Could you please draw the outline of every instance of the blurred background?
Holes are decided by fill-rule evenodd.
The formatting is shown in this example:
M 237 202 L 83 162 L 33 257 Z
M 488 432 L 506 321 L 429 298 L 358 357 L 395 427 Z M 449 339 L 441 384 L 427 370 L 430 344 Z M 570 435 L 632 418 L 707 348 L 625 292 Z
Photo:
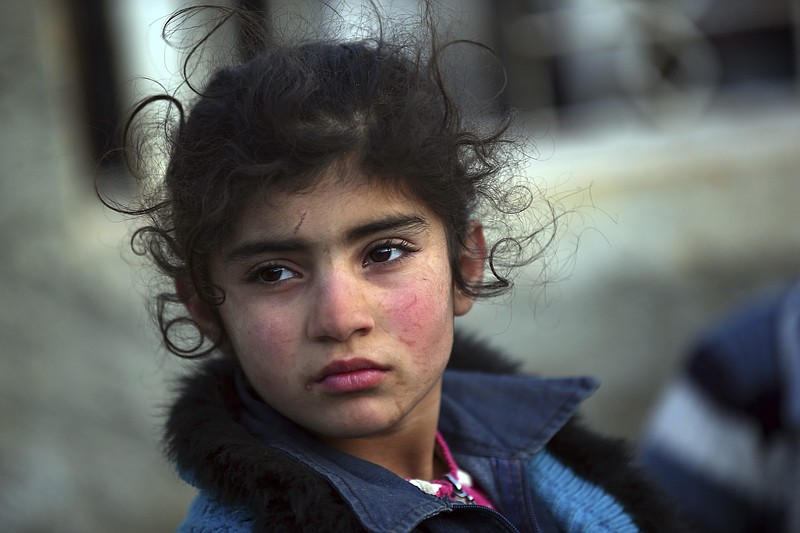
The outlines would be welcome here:
M 507 68 L 508 81 L 500 102 L 518 109 L 537 150 L 529 177 L 573 211 L 546 268 L 536 265 L 519 276 L 513 296 L 481 304 L 461 322 L 524 361 L 526 370 L 546 375 L 596 374 L 603 388 L 586 404 L 586 416 L 597 429 L 635 440 L 661 388 L 675 374 L 691 343 L 728 311 L 759 294 L 786 286 L 800 270 L 800 0 L 474 0 L 445 3 L 456 26 L 496 48 Z M 178 57 L 160 40 L 161 24 L 182 2 L 166 0 L 1 0 L 0 31 L 0 298 L 0 522 L 4 531 L 170 531 L 179 523 L 191 495 L 160 456 L 160 426 L 168 399 L 165 383 L 183 367 L 160 350 L 145 310 L 150 275 L 128 252 L 129 223 L 101 208 L 92 188 L 98 171 L 107 187 L 134 192 L 120 160 L 100 157 L 116 147 L 119 122 L 132 102 L 155 90 L 141 75 L 168 85 L 176 79 Z M 252 0 L 241 5 L 273 14 L 303 3 Z M 411 2 L 394 2 L 390 9 L 408 9 Z

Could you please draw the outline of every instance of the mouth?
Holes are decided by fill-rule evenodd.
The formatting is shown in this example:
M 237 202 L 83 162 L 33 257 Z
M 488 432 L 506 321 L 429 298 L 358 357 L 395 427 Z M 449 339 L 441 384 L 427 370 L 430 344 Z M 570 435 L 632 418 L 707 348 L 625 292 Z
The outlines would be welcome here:
M 379 385 L 388 375 L 390 368 L 364 358 L 355 358 L 334 361 L 325 366 L 316 376 L 315 383 L 325 391 L 331 393 L 343 393 L 363 391 Z

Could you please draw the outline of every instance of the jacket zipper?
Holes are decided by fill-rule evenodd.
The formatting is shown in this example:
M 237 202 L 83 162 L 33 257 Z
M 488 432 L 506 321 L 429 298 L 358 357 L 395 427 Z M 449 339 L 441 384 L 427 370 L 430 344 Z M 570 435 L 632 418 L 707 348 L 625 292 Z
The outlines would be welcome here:
M 479 512 L 488 513 L 494 516 L 502 522 L 508 529 L 510 531 L 514 533 L 521 533 L 504 515 L 493 509 L 472 503 L 462 503 L 457 502 L 453 503 L 453 509 L 473 510 L 473 509 Z M 535 531 L 539 532 L 538 524 Z
M 453 492 L 454 495 L 465 500 L 464 504 L 467 506 L 474 503 L 473 497 L 466 492 L 460 482 L 449 472 L 444 474 L 444 477 L 452 484 L 454 489 Z M 530 499 L 530 495 L 526 493 L 527 506 L 534 530 L 537 533 L 541 533 L 541 529 L 539 525 L 536 517 L 532 510 L 533 508 Z M 502 514 L 490 508 L 486 508 L 487 510 L 492 512 L 501 517 L 504 521 L 513 531 L 518 532 L 518 529 Z
M 534 529 L 536 533 L 541 533 L 541 528 L 538 522 L 531 499 L 530 492 L 530 487 L 525 492 L 528 514 L 531 520 Z

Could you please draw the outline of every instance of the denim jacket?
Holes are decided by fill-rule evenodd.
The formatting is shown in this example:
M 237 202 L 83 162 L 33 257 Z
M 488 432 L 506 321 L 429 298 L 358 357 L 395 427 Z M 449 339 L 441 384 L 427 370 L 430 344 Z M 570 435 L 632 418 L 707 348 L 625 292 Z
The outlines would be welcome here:
M 589 378 L 547 379 L 514 375 L 497 375 L 447 370 L 444 376 L 439 430 L 445 438 L 459 466 L 468 473 L 495 505 L 498 511 L 473 504 L 459 503 L 429 495 L 384 468 L 332 449 L 314 439 L 248 392 L 240 372 L 236 373 L 236 394 L 241 401 L 235 419 L 267 449 L 321 477 L 333 488 L 364 530 L 379 533 L 414 531 L 446 532 L 491 531 L 531 532 L 584 531 L 634 532 L 640 530 L 629 511 L 600 484 L 584 478 L 555 453 L 548 450 L 548 444 L 573 416 L 579 405 L 595 388 L 595 382 Z M 189 466 L 185 476 L 201 490 L 179 530 L 184 531 L 251 531 L 254 526 L 252 510 L 241 504 L 221 503 L 220 492 L 198 480 Z M 602 459 L 602 451 L 594 450 L 594 454 L 596 459 Z M 294 504 L 292 512 L 302 513 Z

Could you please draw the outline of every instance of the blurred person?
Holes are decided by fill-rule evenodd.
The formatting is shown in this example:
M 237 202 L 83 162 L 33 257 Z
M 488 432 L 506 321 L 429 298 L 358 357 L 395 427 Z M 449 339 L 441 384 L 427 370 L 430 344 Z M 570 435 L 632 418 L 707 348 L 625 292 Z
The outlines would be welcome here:
M 532 191 L 511 179 L 509 121 L 503 114 L 494 124 L 474 119 L 448 88 L 440 54 L 454 43 L 439 43 L 427 3 L 417 36 L 389 39 L 382 31 L 363 41 L 329 39 L 278 43 L 268 36 L 253 56 L 218 69 L 188 103 L 169 93 L 148 98 L 136 107 L 128 129 L 131 167 L 145 189 L 139 207 L 115 206 L 119 212 L 146 217 L 133 239 L 137 250 L 151 259 L 171 284 L 156 300 L 156 314 L 166 348 L 182 357 L 208 359 L 181 382 L 166 424 L 166 447 L 177 470 L 198 489 L 181 531 L 449 531 L 623 532 L 679 530 L 671 509 L 631 465 L 627 446 L 587 430 L 574 419 L 580 403 L 596 386 L 589 378 L 543 379 L 518 375 L 503 354 L 454 333 L 454 318 L 468 312 L 476 298 L 500 294 L 511 286 L 506 271 L 539 258 L 554 220 L 546 217 L 531 231 L 509 217 L 532 208 Z M 146 144 L 165 132 L 170 164 L 148 174 Z M 195 27 L 196 10 L 179 11 L 170 22 Z M 153 130 L 146 113 L 161 104 L 170 109 Z M 245 14 L 221 9 L 217 29 L 234 16 L 247 23 Z M 198 47 L 189 47 L 185 73 L 198 63 Z
M 800 282 L 778 294 L 760 299 L 734 313 L 700 340 L 688 358 L 683 374 L 669 386 L 653 414 L 642 440 L 642 462 L 644 467 L 703 531 L 723 533 L 777 533 L 800 532 Z

